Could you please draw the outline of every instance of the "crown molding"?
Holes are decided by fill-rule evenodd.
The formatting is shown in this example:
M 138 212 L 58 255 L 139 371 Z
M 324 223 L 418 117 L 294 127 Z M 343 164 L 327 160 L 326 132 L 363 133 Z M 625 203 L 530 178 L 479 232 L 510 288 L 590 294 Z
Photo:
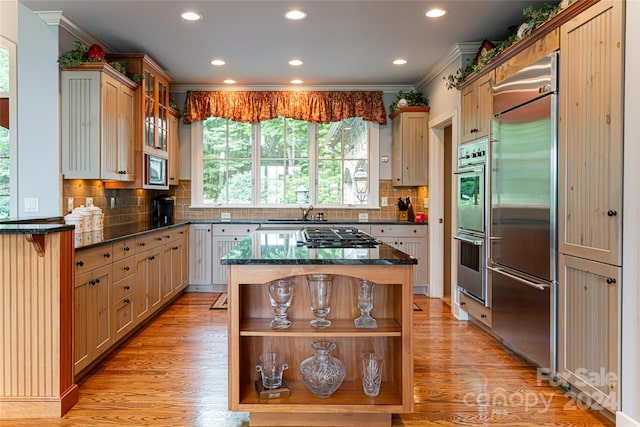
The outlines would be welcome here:
M 447 55 L 444 56 L 433 65 L 428 73 L 415 83 L 415 88 L 423 88 L 433 81 L 437 77 L 448 67 L 454 62 L 463 58 L 467 55 L 475 55 L 481 45 L 481 42 L 462 42 L 460 43 L 456 43 L 450 50 Z
M 69 18 L 64 15 L 63 11 L 34 11 L 34 13 L 40 17 L 48 26 L 55 26 L 66 31 L 78 40 L 88 45 L 97 44 L 101 46 L 106 53 L 113 53 L 114 51 L 111 47 L 96 37 Z
M 411 85 L 338 85 L 316 86 L 299 86 L 277 85 L 236 86 L 222 85 L 201 85 L 179 84 L 170 84 L 170 93 L 185 93 L 189 91 L 242 91 L 246 90 L 259 91 L 381 91 L 384 93 L 391 93 L 395 94 L 401 90 L 411 90 L 415 88 Z

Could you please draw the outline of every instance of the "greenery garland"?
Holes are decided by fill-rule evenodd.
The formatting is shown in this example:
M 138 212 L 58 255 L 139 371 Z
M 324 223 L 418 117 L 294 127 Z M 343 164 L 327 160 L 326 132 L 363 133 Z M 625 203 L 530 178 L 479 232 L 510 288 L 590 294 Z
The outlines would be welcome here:
M 526 7 L 522 12 L 526 19 L 517 29 L 514 33 L 505 40 L 496 44 L 496 46 L 480 55 L 477 62 L 468 64 L 464 67 L 458 69 L 455 74 L 451 74 L 442 78 L 446 81 L 446 89 L 457 89 L 463 84 L 466 77 L 472 73 L 478 73 L 485 66 L 513 44 L 522 39 L 530 35 L 534 30 L 557 14 L 561 9 L 574 0 L 566 0 L 560 2 L 546 3 L 537 9 L 532 6 Z
M 104 60 L 87 58 L 88 49 L 84 44 L 77 40 L 74 43 L 74 48 L 60 56 L 57 61 L 61 68 L 74 68 L 86 62 L 105 62 Z M 108 62 L 106 62 L 117 71 L 126 76 L 139 85 L 143 79 L 143 74 L 127 74 L 126 63 L 114 61 Z

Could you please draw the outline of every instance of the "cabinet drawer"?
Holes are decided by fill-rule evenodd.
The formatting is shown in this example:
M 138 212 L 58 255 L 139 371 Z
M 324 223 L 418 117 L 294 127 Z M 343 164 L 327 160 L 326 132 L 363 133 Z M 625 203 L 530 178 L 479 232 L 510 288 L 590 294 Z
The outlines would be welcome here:
M 258 225 L 252 224 L 216 224 L 212 226 L 212 233 L 215 235 L 244 235 L 250 233 L 258 228 Z
M 112 301 L 117 301 L 123 298 L 128 295 L 132 294 L 134 291 L 135 285 L 134 287 L 135 276 L 132 276 L 125 278 L 113 283 L 112 296 Z
M 423 225 L 418 226 L 418 225 L 371 225 L 371 235 L 378 237 L 390 236 L 399 237 L 426 237 L 427 233 L 427 228 Z
M 145 251 L 156 247 L 162 244 L 162 239 L 163 241 L 162 235 L 158 232 L 154 232 L 152 233 L 146 234 L 135 239 L 135 253 L 138 254 Z
M 135 294 L 133 293 L 114 302 L 112 308 L 113 309 L 112 314 L 113 331 L 114 341 L 116 342 L 130 331 L 135 326 L 134 307 Z
M 135 271 L 135 261 L 134 257 L 129 257 L 113 263 L 113 278 L 114 282 L 122 279 L 127 276 L 132 275 Z
M 173 229 L 172 230 L 172 239 L 174 240 L 178 240 L 183 239 L 187 237 L 188 228 L 185 226 L 181 227 L 180 227 Z
M 486 325 L 486 326 L 491 327 L 491 310 L 463 293 L 459 292 L 460 304 L 460 308 L 466 311 L 468 314 Z
M 117 261 L 134 254 L 134 247 L 135 242 L 134 239 L 125 239 L 127 240 L 122 240 L 113 243 L 113 261 Z
M 111 244 L 109 244 L 96 247 L 76 250 L 75 255 L 75 275 L 80 274 L 94 269 L 103 266 L 111 264 L 113 249 Z

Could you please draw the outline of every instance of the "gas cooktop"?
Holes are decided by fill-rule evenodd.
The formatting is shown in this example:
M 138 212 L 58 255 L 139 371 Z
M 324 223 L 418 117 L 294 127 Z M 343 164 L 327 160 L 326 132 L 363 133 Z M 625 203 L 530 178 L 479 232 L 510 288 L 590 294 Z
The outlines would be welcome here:
M 298 233 L 297 245 L 312 248 L 373 248 L 382 243 L 369 235 L 355 228 L 340 228 L 336 229 L 326 228 L 305 228 Z

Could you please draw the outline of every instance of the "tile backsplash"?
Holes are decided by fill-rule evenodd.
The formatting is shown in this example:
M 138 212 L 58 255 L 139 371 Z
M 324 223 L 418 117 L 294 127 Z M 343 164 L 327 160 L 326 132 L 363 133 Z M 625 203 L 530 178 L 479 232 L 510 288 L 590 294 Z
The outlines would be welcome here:
M 300 208 L 190 208 L 191 200 L 191 180 L 181 180 L 178 186 L 172 186 L 169 191 L 133 189 L 105 189 L 102 180 L 64 180 L 62 205 L 64 214 L 67 214 L 67 199 L 72 196 L 74 207 L 87 204 L 87 198 L 93 198 L 93 204 L 103 210 L 105 227 L 145 221 L 150 221 L 152 200 L 156 196 L 169 194 L 175 198 L 175 221 L 204 220 L 221 220 L 221 212 L 229 212 L 232 220 L 256 220 L 274 218 L 297 218 L 301 216 Z M 428 221 L 428 214 L 424 206 L 424 199 L 428 197 L 428 187 L 392 187 L 391 180 L 380 180 L 379 198 L 386 197 L 388 205 L 375 209 L 322 209 L 327 220 L 345 220 L 357 222 L 360 213 L 367 213 L 369 221 L 396 221 L 398 211 L 395 205 L 399 197 L 405 198 L 410 196 L 415 212 L 425 212 Z M 321 210 L 317 209 L 313 214 L 317 214 Z

